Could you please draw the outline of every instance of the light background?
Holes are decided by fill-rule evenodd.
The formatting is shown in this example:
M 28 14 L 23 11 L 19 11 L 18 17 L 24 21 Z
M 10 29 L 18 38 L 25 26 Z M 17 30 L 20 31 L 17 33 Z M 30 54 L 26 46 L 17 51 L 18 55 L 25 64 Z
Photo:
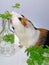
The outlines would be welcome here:
M 0 13 L 3 13 L 7 10 L 11 11 L 10 12 L 14 10 L 15 11 L 21 14 L 22 14 L 30 20 L 31 20 L 33 24 L 37 27 L 42 27 L 49 30 L 49 0 L 0 0 Z M 25 53 L 24 55 L 24 49 L 23 49 L 19 51 L 13 56 L 11 57 L 6 57 L 2 56 L 4 57 L 0 56 L 0 65 L 27 65 L 26 62 L 27 57 Z M 21 7 L 18 9 L 13 9 L 11 6 L 15 4 L 17 2 L 21 4 Z M 1 20 L 0 22 L 1 24 Z
M 46 29 L 49 29 L 49 0 L 1 0 L 0 3 L 0 13 L 2 13 L 7 10 L 11 11 L 10 12 L 14 10 L 15 11 L 19 13 L 24 15 L 26 17 L 31 20 L 36 27 L 42 27 Z M 15 4 L 17 2 L 21 4 L 21 7 L 18 9 L 13 9 L 11 6 Z

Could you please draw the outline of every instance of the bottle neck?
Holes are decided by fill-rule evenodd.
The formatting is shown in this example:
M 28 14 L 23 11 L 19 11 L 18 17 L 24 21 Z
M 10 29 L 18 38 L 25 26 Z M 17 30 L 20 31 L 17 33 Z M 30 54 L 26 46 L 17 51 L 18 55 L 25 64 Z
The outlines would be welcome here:
M 9 24 L 8 20 L 2 19 L 2 31 L 1 29 L 0 35 L 1 35 L 12 33 L 10 34 L 14 33 L 9 29 Z

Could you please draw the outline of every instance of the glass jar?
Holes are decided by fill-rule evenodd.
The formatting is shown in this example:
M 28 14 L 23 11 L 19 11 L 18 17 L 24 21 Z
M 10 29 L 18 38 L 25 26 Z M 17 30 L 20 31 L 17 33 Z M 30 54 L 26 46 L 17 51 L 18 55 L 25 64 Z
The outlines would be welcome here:
M 18 45 L 19 41 L 13 30 L 10 29 L 9 25 L 9 21 L 8 20 L 4 20 L 3 18 L 2 25 L 2 30 L 0 32 L 0 55 L 9 56 L 14 55 L 17 50 L 19 49 L 18 47 L 19 43 Z

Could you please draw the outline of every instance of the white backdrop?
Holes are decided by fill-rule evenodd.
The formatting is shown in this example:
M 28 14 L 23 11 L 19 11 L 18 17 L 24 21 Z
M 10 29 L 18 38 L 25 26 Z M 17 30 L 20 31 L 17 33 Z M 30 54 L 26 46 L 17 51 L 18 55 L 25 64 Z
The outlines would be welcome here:
M 37 27 L 42 27 L 48 29 L 49 29 L 49 0 L 1 0 L 0 3 L 0 13 L 2 13 L 7 10 L 12 11 L 13 10 L 24 15 L 33 22 L 33 24 Z M 10 7 L 16 3 L 17 2 L 21 4 L 21 7 L 18 9 L 12 9 L 12 7 Z
M 24 15 L 29 19 L 31 20 L 33 24 L 37 27 L 42 27 L 48 29 L 49 29 L 49 0 L 0 0 L 0 13 L 3 13 L 7 10 L 11 11 L 10 12 L 14 10 L 15 11 Z M 26 54 L 25 55 L 23 50 L 25 49 L 23 49 L 19 51 L 13 56 L 11 57 L 4 57 L 0 56 L 0 65 L 27 65 L 26 62 L 27 57 Z M 12 9 L 12 7 L 10 7 L 16 3 L 17 2 L 21 4 L 21 7 L 18 9 Z M 0 22 L 1 24 L 1 19 Z

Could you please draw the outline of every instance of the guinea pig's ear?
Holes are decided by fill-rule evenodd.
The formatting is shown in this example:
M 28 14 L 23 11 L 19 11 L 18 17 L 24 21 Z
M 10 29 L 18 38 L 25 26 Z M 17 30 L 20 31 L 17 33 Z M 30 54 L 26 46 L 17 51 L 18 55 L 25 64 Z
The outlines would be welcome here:
M 23 17 L 24 17 L 24 15 L 20 15 Z
M 22 23 L 24 27 L 31 26 L 33 26 L 34 28 L 34 26 L 31 21 L 24 17 L 22 18 L 21 19 L 21 23 Z
M 30 20 L 28 20 L 29 24 L 33 26 L 36 31 L 37 29 Z

